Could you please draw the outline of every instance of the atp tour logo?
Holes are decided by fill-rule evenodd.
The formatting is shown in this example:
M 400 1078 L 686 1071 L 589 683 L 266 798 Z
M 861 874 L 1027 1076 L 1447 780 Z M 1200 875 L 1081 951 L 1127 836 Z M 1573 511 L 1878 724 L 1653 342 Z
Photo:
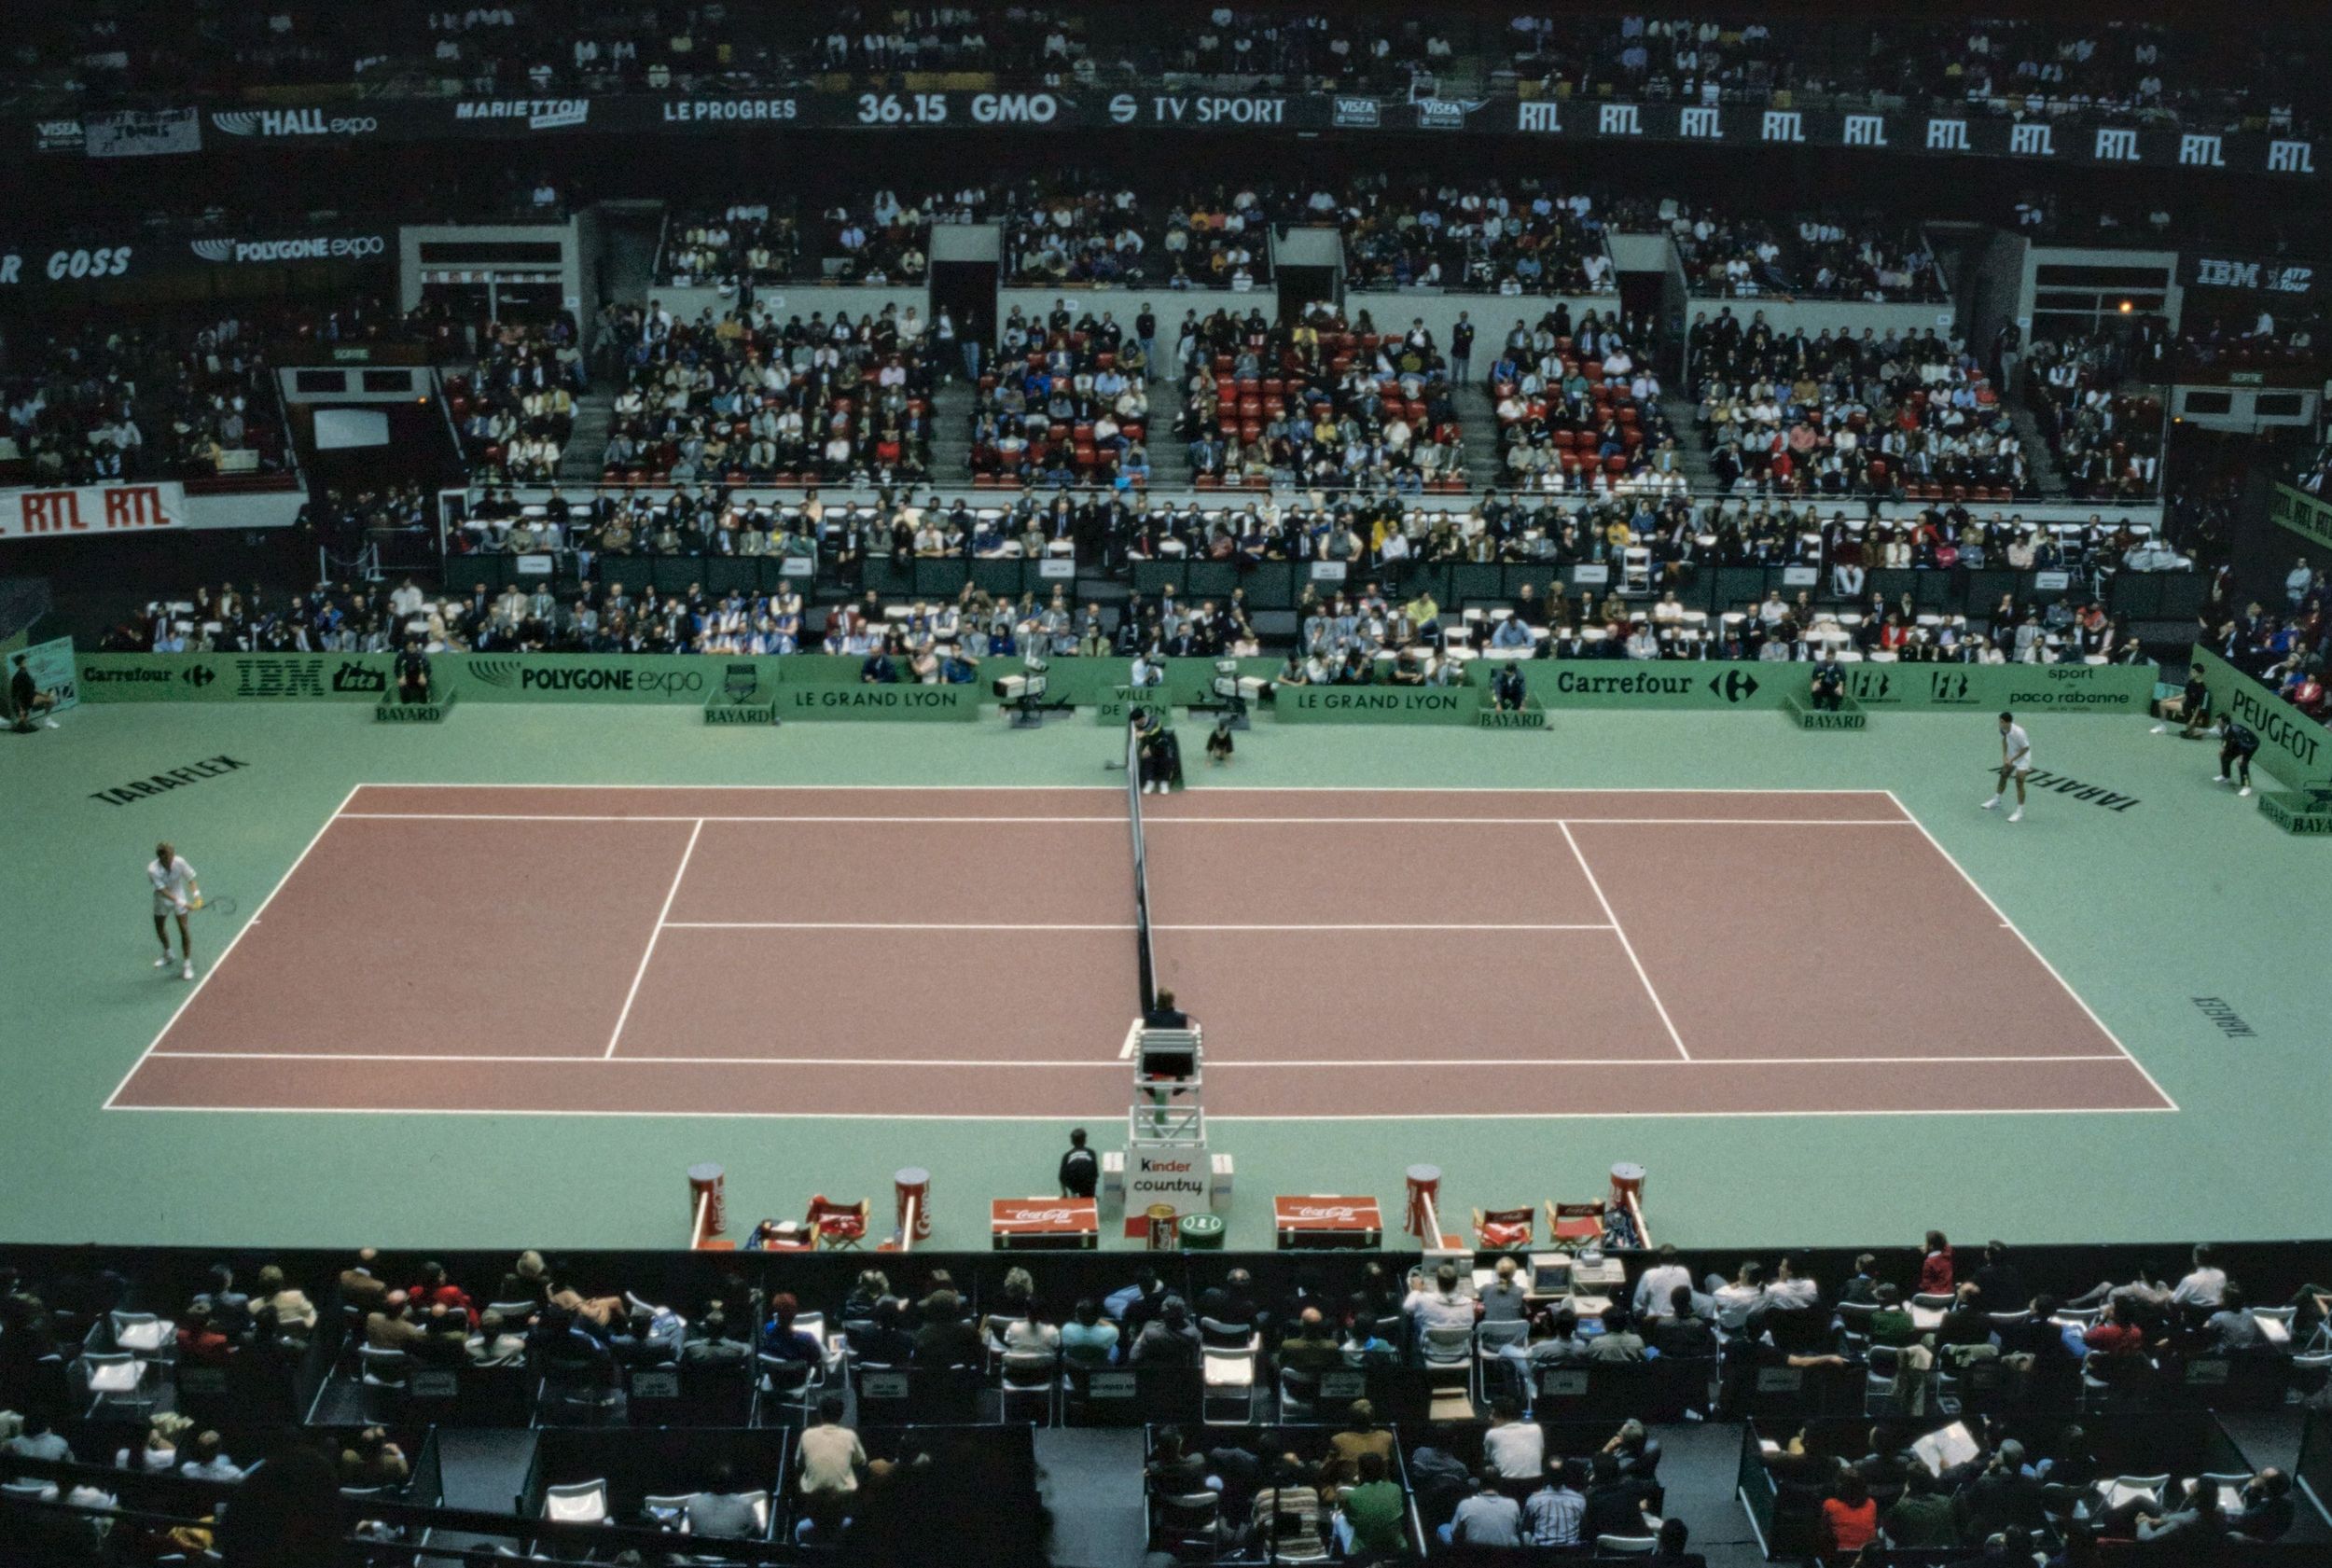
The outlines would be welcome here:
M 472 676 L 487 685 L 502 689 L 513 689 L 518 686 L 521 667 L 514 660 L 473 658 L 468 664 L 469 672 Z
M 1753 697 L 1760 687 L 1754 677 L 1739 670 L 1728 670 L 1721 675 L 1713 677 L 1707 686 L 1709 690 L 1728 702 L 1736 704 Z
M 356 136 L 378 132 L 380 122 L 372 117 L 328 118 L 316 107 L 285 110 L 215 111 L 209 117 L 217 131 L 238 137 L 272 137 L 326 135 Z

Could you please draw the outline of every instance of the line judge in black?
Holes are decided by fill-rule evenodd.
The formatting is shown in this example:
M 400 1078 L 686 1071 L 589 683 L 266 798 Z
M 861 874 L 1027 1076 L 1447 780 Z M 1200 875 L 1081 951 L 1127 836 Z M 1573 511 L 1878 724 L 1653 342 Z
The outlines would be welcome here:
M 1098 1158 L 1088 1145 L 1088 1131 L 1081 1127 L 1070 1132 L 1070 1147 L 1062 1156 L 1059 1165 L 1058 1181 L 1062 1196 L 1068 1198 L 1093 1198 L 1096 1193 L 1100 1170 Z

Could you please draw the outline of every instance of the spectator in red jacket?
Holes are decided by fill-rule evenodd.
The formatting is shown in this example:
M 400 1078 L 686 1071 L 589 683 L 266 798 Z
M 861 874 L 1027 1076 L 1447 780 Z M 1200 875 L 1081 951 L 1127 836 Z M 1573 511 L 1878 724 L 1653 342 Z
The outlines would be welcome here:
M 1925 1237 L 1918 1287 L 1919 1294 L 1948 1295 L 1952 1292 L 1955 1279 L 1953 1252 L 1944 1234 L 1937 1230 L 1930 1230 Z
M 1836 1492 L 1822 1505 L 1822 1530 L 1825 1547 L 1824 1561 L 1842 1564 L 1853 1559 L 1863 1547 L 1878 1533 L 1877 1506 L 1868 1491 L 1867 1482 L 1858 1469 L 1848 1469 L 1840 1476 Z
M 180 1323 L 175 1335 L 180 1361 L 210 1365 L 224 1365 L 233 1353 L 233 1342 L 214 1320 L 211 1306 L 207 1298 L 198 1297 Z
M 451 1283 L 443 1265 L 432 1260 L 423 1264 L 421 1282 L 409 1287 L 407 1295 L 417 1314 L 425 1314 L 432 1307 L 444 1306 L 449 1312 L 458 1311 L 464 1314 L 469 1327 L 476 1327 L 478 1317 L 476 1306 L 465 1290 Z
M 2118 1362 L 2143 1355 L 2146 1338 L 2142 1328 L 2128 1321 L 2125 1305 L 2119 1299 L 2108 1300 L 2103 1315 L 2083 1336 L 2083 1342 L 2090 1350 Z

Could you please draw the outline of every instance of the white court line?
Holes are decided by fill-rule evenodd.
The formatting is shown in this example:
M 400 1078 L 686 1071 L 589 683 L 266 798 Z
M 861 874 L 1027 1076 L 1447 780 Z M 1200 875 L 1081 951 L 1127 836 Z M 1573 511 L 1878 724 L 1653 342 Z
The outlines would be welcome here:
M 396 782 L 373 781 L 357 785 L 357 789 L 440 789 L 514 790 L 529 789 L 610 790 L 917 791 L 975 792 L 1050 790 L 1073 792 L 1122 792 L 1123 784 L 854 784 L 846 782 L 677 784 L 668 783 L 509 782 L 460 783 L 442 781 Z M 1890 796 L 1890 790 L 1846 787 L 1742 786 L 1693 786 L 1673 785 L 1541 788 L 1536 786 L 1437 785 L 1298 785 L 1208 784 L 1206 793 L 1283 795 L 1308 793 L 1599 795 L 1691 794 L 1838 796 L 1848 795 Z
M 844 930 L 871 931 L 1117 932 L 1135 930 L 1133 923 L 846 923 L 723 922 L 677 921 L 665 923 L 665 929 L 692 930 Z
M 2122 1056 L 2138 1070 L 2170 1112 L 2180 1108 L 2141 1061 L 2134 1056 L 2048 960 L 1947 849 L 1890 790 L 1885 792 L 1933 848 L 1972 889 L 2006 928 L 2009 930 Z
M 1853 1110 L 1547 1112 L 1477 1112 L 1419 1115 L 1404 1113 L 1301 1116 L 1209 1115 L 1212 1122 L 1297 1124 L 1318 1122 L 1400 1122 L 1446 1121 L 1457 1127 L 1485 1121 L 1661 1121 L 1889 1117 L 2013 1117 L 2168 1113 L 2173 1106 L 2121 1106 L 2010 1108 L 1978 1106 Z M 701 1120 L 900 1121 L 937 1123 L 1006 1122 L 1060 1124 L 1065 1117 L 1062 1114 L 965 1116 L 959 1113 L 587 1110 L 437 1107 L 174 1105 L 134 1105 L 113 1107 L 123 1111 L 174 1114 L 404 1116 L 437 1117 L 456 1116 Z M 1119 1114 L 1096 1107 L 1090 1116 L 1104 1117 Z
M 113 1109 L 119 1094 L 229 957 L 244 936 L 258 924 L 261 917 L 340 816 L 341 811 L 363 785 L 353 786 L 320 826 L 242 927 L 238 929 L 215 959 L 210 962 L 157 1034 L 118 1082 L 100 1109 Z
M 1563 824 L 1562 834 L 1578 866 L 1589 883 L 1652 1003 L 1682 1058 L 1687 1062 L 1692 1059 L 1629 938 L 1567 824 Z
M 661 907 L 608 1043 L 603 1059 L 613 1059 L 631 1009 L 666 923 L 666 919 L 687 869 L 703 825 L 700 820 L 690 835 Z
M 1124 815 L 709 814 L 447 812 L 351 812 L 343 814 L 347 820 L 462 821 L 529 823 L 604 822 L 705 822 L 715 823 L 1071 825 L 1122 826 Z M 1506 826 L 1562 826 L 1567 825 L 1628 825 L 1821 827 L 1901 827 L 1914 825 L 1900 819 L 1672 817 L 1306 816 L 1152 816 L 1145 817 L 1145 827 L 1215 826 L 1374 826 L 1414 825 Z
M 157 1059 L 344 1062 L 351 1062 L 553 1064 L 600 1063 L 634 1067 L 682 1065 L 759 1066 L 882 1066 L 944 1068 L 1119 1069 L 1117 1062 L 1090 1059 L 974 1059 L 716 1056 L 636 1056 L 632 1058 L 572 1055 L 224 1051 L 165 1051 L 153 1053 Z M 1208 1062 L 1209 1071 L 1247 1069 L 1304 1070 L 1312 1068 L 1430 1070 L 1454 1066 L 1706 1068 L 1935 1064 L 2009 1064 L 2124 1060 L 2114 1054 L 2079 1055 L 1867 1056 L 1818 1058 L 1746 1058 L 1735 1059 L 1480 1057 L 1477 1058 L 1226 1060 Z M 1117 1060 L 1127 1060 L 1140 1032 L 1137 1020 Z
M 713 922 L 677 921 L 665 923 L 665 929 L 699 930 L 821 930 L 1123 932 L 1137 929 L 1133 923 L 891 923 L 809 922 Z M 1604 923 L 1254 923 L 1198 924 L 1153 923 L 1156 932 L 1465 932 L 1603 931 L 1616 928 Z

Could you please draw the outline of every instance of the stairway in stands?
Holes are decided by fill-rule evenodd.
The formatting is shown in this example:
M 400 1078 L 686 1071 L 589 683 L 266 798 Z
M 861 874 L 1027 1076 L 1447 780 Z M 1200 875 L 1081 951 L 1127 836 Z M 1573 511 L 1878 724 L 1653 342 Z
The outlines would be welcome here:
M 1663 393 L 1659 406 L 1662 416 L 1675 435 L 1680 465 L 1694 493 L 1714 493 L 1718 489 L 1718 481 L 1698 423 L 1698 405 L 1690 395 L 1679 393 Z
M 2029 467 L 2038 488 L 2039 497 L 2044 500 L 2058 501 L 2071 499 L 2069 483 L 2032 411 L 2019 396 L 2010 399 L 2007 405 L 2012 424 L 2024 447 Z
M 1486 490 L 1506 485 L 1494 404 L 1486 390 L 1478 382 L 1454 387 L 1451 400 L 1457 411 L 1464 448 L 1464 475 L 1469 492 L 1478 495 Z
M 940 383 L 932 399 L 932 431 L 928 479 L 932 484 L 958 487 L 968 484 L 972 417 L 976 397 L 975 387 L 958 378 Z
M 1148 385 L 1149 416 L 1145 423 L 1145 441 L 1152 470 L 1148 490 L 1167 493 L 1188 489 L 1193 479 L 1186 443 L 1175 435 L 1175 426 L 1185 406 L 1180 384 L 1173 377 L 1154 381 Z
M 556 479 L 562 487 L 586 486 L 596 480 L 603 471 L 604 454 L 612 423 L 613 391 L 599 388 L 576 399 L 573 425 L 563 450 Z

